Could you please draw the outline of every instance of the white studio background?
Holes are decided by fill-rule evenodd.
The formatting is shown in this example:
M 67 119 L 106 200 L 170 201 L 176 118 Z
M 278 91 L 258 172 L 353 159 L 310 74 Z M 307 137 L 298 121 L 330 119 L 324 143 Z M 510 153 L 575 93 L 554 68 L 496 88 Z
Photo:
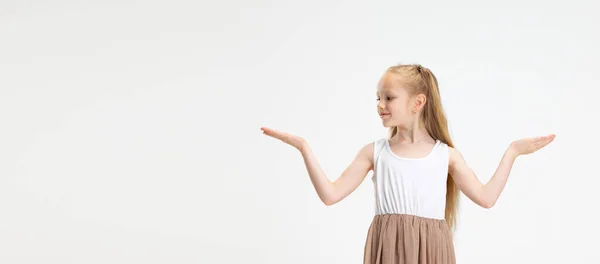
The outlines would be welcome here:
M 372 172 L 347 199 L 328 207 L 321 203 L 310 181 L 300 154 L 293 148 L 262 134 L 259 127 L 266 126 L 305 137 L 330 180 L 337 178 L 362 146 L 387 135 L 376 112 L 375 86 L 384 69 L 396 63 L 420 63 L 437 74 L 453 141 L 482 182 L 490 178 L 511 141 L 524 137 L 557 133 L 556 141 L 533 155 L 518 157 L 504 192 L 493 209 L 481 209 L 463 195 L 455 244 L 458 263 L 597 263 L 598 232 L 598 107 L 600 61 L 597 8 L 594 1 L 504 1 L 496 3 L 477 1 L 185 1 L 0 1 L 0 263 L 362 263 L 364 243 L 374 207 Z

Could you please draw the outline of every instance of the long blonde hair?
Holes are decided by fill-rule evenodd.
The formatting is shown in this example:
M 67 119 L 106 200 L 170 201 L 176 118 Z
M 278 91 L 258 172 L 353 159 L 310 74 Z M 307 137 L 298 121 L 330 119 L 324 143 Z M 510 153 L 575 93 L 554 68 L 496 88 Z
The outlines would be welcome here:
M 447 120 L 443 109 L 437 80 L 433 73 L 428 69 L 418 64 L 400 64 L 389 67 L 386 73 L 398 74 L 403 77 L 402 80 L 405 85 L 408 93 L 412 96 L 423 93 L 426 97 L 426 103 L 420 116 L 424 122 L 426 130 L 432 138 L 439 140 L 451 147 L 455 147 L 449 135 Z M 452 231 L 456 225 L 459 197 L 460 192 L 452 177 L 448 173 L 447 184 L 445 218 Z M 390 128 L 390 139 L 399 131 L 397 126 Z

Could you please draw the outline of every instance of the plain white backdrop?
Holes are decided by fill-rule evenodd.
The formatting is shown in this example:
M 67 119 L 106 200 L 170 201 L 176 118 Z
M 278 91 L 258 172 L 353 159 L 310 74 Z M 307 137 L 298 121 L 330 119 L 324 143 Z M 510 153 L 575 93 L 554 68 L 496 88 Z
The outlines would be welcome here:
M 458 263 L 594 263 L 598 261 L 598 150 L 600 62 L 597 5 L 594 1 L 505 1 L 492 3 L 479 1 L 79 1 L 30 1 L 2 0 L 0 8 L 0 263 L 362 263 L 364 244 L 374 208 L 372 171 L 353 194 L 328 208 L 318 198 L 297 150 L 260 132 L 262 125 L 305 137 L 330 180 L 336 180 L 363 145 L 388 135 L 376 112 L 376 83 L 386 68 L 397 63 L 420 63 L 437 75 L 453 141 L 483 183 L 490 179 L 509 143 L 518 138 L 556 133 L 556 140 L 539 152 L 517 158 L 507 185 L 495 207 L 483 210 L 462 195 L 455 245 Z

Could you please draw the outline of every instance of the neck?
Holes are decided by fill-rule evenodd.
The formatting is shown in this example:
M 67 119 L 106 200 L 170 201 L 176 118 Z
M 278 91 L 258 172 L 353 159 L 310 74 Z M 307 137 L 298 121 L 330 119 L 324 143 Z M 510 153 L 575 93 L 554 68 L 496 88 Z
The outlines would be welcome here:
M 432 141 L 433 139 L 429 134 L 426 129 L 424 123 L 417 118 L 413 123 L 408 126 L 397 126 L 397 132 L 392 139 L 393 140 L 400 143 L 412 144 L 415 143 Z

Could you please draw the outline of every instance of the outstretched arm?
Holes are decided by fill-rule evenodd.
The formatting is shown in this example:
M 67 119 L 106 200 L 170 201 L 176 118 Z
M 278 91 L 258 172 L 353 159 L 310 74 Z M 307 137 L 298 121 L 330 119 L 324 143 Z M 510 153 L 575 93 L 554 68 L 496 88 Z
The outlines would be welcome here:
M 542 148 L 554 140 L 555 134 L 538 137 L 526 138 L 515 141 L 511 144 L 505 152 L 494 174 L 486 184 L 482 184 L 472 170 L 466 163 L 459 151 L 451 147 L 450 149 L 449 173 L 453 178 L 459 189 L 471 200 L 477 204 L 485 208 L 491 208 L 496 202 L 503 190 L 507 181 L 514 162 L 519 155 L 524 155 L 532 153 Z
M 365 178 L 368 172 L 372 169 L 373 143 L 370 143 L 362 147 L 353 160 L 336 180 L 332 183 L 322 170 L 316 158 L 307 143 L 304 143 L 302 148 L 300 149 L 308 174 L 319 197 L 324 204 L 328 206 L 332 205 L 342 200 L 355 190 Z
M 299 136 L 264 127 L 262 127 L 263 134 L 276 138 L 294 147 L 299 150 L 303 158 L 305 166 L 309 175 L 311 181 L 316 191 L 318 196 L 323 203 L 328 206 L 332 205 L 342 200 L 356 189 L 364 179 L 373 166 L 373 160 L 374 148 L 373 143 L 365 144 L 356 155 L 354 159 L 351 163 L 344 171 L 339 178 L 332 182 L 325 174 L 320 166 L 318 161 L 305 139 Z

